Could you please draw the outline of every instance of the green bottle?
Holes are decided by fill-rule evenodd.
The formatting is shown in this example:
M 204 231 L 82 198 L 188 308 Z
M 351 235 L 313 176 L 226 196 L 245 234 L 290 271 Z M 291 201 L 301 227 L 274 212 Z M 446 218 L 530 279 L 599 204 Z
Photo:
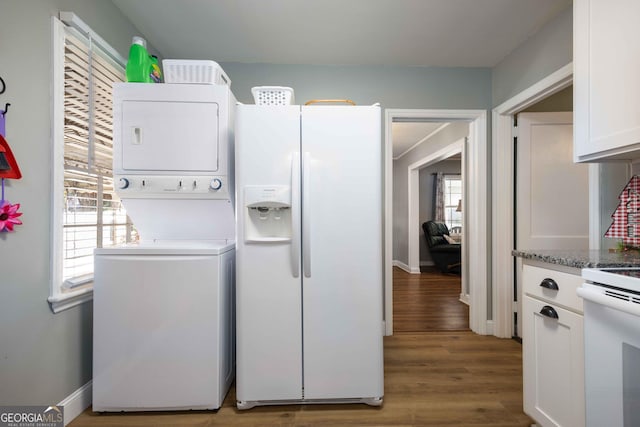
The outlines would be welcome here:
M 151 65 L 150 76 L 151 80 L 155 83 L 161 83 L 162 81 L 162 72 L 159 65 L 158 58 L 156 55 L 151 55 Z
M 153 81 L 150 75 L 150 71 L 152 67 L 152 63 L 148 52 L 146 48 L 146 42 L 142 37 L 134 36 L 129 52 L 129 55 L 126 67 L 126 72 L 127 82 L 133 82 L 152 83 Z

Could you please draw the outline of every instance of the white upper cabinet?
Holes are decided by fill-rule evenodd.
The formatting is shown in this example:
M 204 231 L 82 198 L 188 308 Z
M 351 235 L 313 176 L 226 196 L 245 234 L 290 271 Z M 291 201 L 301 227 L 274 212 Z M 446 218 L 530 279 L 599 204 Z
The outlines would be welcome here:
M 640 13 L 640 0 L 574 0 L 574 160 L 578 162 L 614 159 L 631 159 L 640 158 L 640 37 L 637 30 Z

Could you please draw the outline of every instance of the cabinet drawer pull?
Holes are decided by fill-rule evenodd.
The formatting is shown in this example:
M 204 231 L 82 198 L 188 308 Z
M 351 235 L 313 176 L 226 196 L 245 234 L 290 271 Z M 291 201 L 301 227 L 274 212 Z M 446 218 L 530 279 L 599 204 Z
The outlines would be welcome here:
M 554 308 L 550 306 L 546 305 L 541 309 L 540 314 L 542 315 L 550 318 L 557 319 L 559 318 L 558 314 Z
M 546 278 L 541 281 L 540 285 L 541 287 L 553 290 L 559 290 L 558 284 L 552 279 L 550 278 Z

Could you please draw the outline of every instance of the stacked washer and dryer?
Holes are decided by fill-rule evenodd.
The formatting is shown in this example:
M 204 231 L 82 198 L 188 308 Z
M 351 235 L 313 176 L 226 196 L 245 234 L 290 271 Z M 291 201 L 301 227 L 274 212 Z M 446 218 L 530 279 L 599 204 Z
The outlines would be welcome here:
M 139 244 L 97 249 L 95 255 L 93 368 L 93 411 L 138 411 L 182 409 L 215 409 L 220 407 L 234 377 L 235 344 L 234 317 L 235 252 L 233 166 L 233 114 L 236 102 L 228 84 L 161 84 L 123 83 L 114 86 L 114 183 L 118 194 L 140 236 Z

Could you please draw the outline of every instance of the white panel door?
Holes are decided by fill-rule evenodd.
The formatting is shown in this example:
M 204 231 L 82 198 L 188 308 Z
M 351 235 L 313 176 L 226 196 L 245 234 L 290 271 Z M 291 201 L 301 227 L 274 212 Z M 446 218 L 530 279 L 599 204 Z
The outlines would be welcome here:
M 589 215 L 589 195 L 588 166 L 583 164 L 573 164 L 572 147 L 573 124 L 571 111 L 560 113 L 522 113 L 518 115 L 517 159 L 516 177 L 517 183 L 517 234 L 516 245 L 518 249 L 588 249 Z
M 299 227 L 291 230 L 292 239 L 288 241 L 246 241 L 245 224 L 248 220 L 249 211 L 245 205 L 245 188 L 253 186 L 292 186 L 292 207 L 299 206 L 299 190 L 294 194 L 292 181 L 299 166 L 299 156 L 293 156 L 300 151 L 300 107 L 270 107 L 250 105 L 239 105 L 236 114 L 236 189 L 237 241 L 236 252 L 237 274 L 236 278 L 237 310 L 237 401 L 302 399 L 302 312 L 300 266 L 299 256 L 294 259 L 295 252 L 299 251 L 300 239 Z
M 303 244 L 303 272 L 304 387 L 306 399 L 380 397 L 383 393 L 382 333 L 382 265 L 381 134 L 380 111 L 379 107 L 328 106 L 302 107 L 303 199 L 302 222 Z
M 518 113 L 516 163 L 516 248 L 521 250 L 532 249 L 589 249 L 589 189 L 588 166 L 584 164 L 574 164 L 572 155 L 573 119 L 571 112 Z M 518 328 L 522 328 L 522 291 L 522 258 L 517 258 L 516 294 L 519 302 L 517 307 L 519 323 Z

